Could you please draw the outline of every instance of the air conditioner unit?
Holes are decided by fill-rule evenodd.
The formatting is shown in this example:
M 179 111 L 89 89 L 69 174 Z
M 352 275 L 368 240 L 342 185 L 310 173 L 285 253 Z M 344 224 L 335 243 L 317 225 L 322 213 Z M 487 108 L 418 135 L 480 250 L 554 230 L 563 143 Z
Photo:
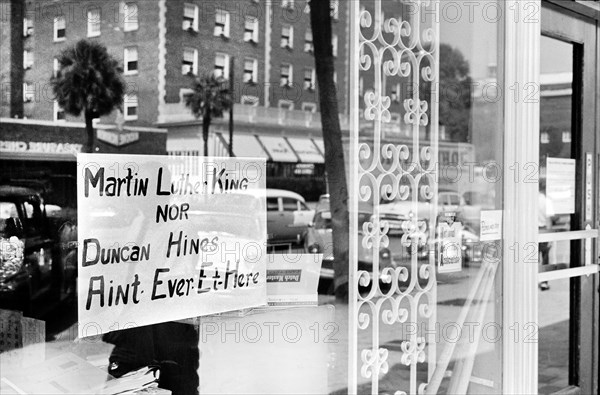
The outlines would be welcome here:
M 193 25 L 192 21 L 186 20 L 184 20 L 183 23 L 183 30 L 188 30 L 189 32 L 189 29 L 193 29 Z
M 281 79 L 280 85 L 282 86 L 280 87 L 291 87 L 292 85 L 292 83 L 288 80 L 290 79 Z
M 32 97 L 24 97 L 24 103 L 30 103 L 34 100 L 33 99 Z
M 24 70 L 29 70 L 33 67 L 30 65 L 25 65 L 24 68 Z
M 314 51 L 313 44 L 309 43 L 306 43 L 304 47 L 304 51 L 308 53 L 313 53 Z
M 192 65 L 190 65 L 184 64 L 186 65 L 182 65 L 182 74 L 186 75 L 191 74 L 193 69 L 192 70 Z

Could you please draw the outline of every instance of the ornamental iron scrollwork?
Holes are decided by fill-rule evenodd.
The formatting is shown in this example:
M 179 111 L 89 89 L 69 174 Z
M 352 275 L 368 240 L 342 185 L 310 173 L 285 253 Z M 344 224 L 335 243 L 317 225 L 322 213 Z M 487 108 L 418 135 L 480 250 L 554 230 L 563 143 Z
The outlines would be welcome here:
M 435 323 L 436 319 L 436 290 L 435 249 L 430 246 L 434 239 L 437 214 L 437 182 L 436 167 L 438 132 L 437 102 L 434 87 L 438 83 L 439 46 L 438 9 L 436 1 L 420 0 L 397 1 L 372 0 L 360 2 L 358 42 L 350 44 L 358 59 L 359 78 L 365 88 L 359 99 L 360 116 L 357 153 L 358 165 L 357 186 L 359 207 L 370 206 L 367 219 L 358 225 L 360 246 L 370 253 L 371 271 L 361 267 L 356 274 L 354 287 L 358 296 L 350 307 L 355 309 L 357 339 L 370 339 L 370 344 L 359 350 L 362 381 L 368 378 L 372 394 L 379 393 L 379 380 L 396 365 L 407 369 L 407 382 L 394 389 L 396 394 L 411 394 L 424 393 L 436 363 Z M 397 341 L 400 334 L 402 343 L 393 352 L 400 357 L 392 361 L 391 353 L 385 346 L 387 341 Z M 401 87 L 391 96 L 389 87 L 393 80 Z M 395 124 L 392 115 L 395 100 L 400 116 Z M 394 207 L 405 207 L 395 212 Z

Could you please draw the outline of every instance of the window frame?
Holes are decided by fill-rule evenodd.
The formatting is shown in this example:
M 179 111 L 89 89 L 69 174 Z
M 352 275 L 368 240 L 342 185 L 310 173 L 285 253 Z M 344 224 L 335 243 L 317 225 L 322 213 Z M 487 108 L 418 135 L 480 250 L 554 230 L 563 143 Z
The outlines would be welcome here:
M 194 48 L 190 47 L 185 47 L 183 48 L 182 59 L 182 75 L 189 75 L 190 71 L 194 76 L 198 75 L 198 50 Z M 189 66 L 189 65 L 186 61 L 186 52 L 192 54 L 192 60 L 191 69 L 186 72 L 185 71 L 184 67 Z
M 217 37 L 230 38 L 230 27 L 231 21 L 230 16 L 230 12 L 226 10 L 222 9 L 215 9 L 215 23 L 213 33 L 213 35 Z M 220 14 L 225 16 L 225 21 L 220 23 L 219 19 Z
M 101 36 L 101 8 L 94 8 L 87 11 L 87 36 L 88 38 Z M 93 18 L 92 14 L 97 13 L 97 21 Z M 94 29 L 97 28 L 97 30 Z
M 123 4 L 122 11 L 124 15 L 123 20 L 123 28 L 124 32 L 138 31 L 139 27 L 139 7 L 137 2 L 125 2 Z M 126 13 L 130 7 L 136 10 L 132 13 Z M 135 16 L 134 19 L 130 17 Z
M 54 18 L 53 27 L 53 34 L 54 42 L 62 42 L 66 40 L 66 20 L 63 14 Z M 59 37 L 59 33 L 62 29 L 63 34 L 62 37 Z
M 124 100 L 124 112 L 123 116 L 125 121 L 131 121 L 138 120 L 139 114 L 139 99 L 137 94 L 133 94 L 131 95 L 125 95 Z M 135 115 L 129 115 L 128 113 L 128 109 L 130 108 L 135 108 Z M 131 104 L 135 103 L 135 106 L 131 105 Z
M 280 86 L 285 87 L 290 87 L 293 83 L 293 65 L 290 63 L 282 63 L 280 67 Z M 283 72 L 284 68 L 288 68 L 288 71 L 287 76 L 284 77 L 284 73 Z M 284 78 L 287 78 L 287 80 L 284 84 Z
M 293 25 L 289 24 L 284 24 L 282 25 L 281 36 L 281 48 L 292 49 L 294 48 L 294 30 Z M 288 29 L 288 36 L 284 35 L 284 29 Z
M 197 5 L 192 3 L 184 3 L 183 8 L 182 25 L 182 29 L 188 32 L 190 28 L 197 33 L 199 30 L 199 9 Z M 193 10 L 193 15 L 192 20 L 190 26 L 186 26 L 186 22 L 188 22 L 189 18 L 186 14 L 187 7 Z
M 214 66 L 213 72 L 216 78 L 222 77 L 225 80 L 229 80 L 230 55 L 226 53 L 221 52 L 217 52 L 215 55 Z M 217 66 L 217 60 L 220 56 L 224 58 L 224 64 L 222 68 Z M 221 72 L 221 76 L 217 75 L 218 70 L 222 71 Z
M 244 60 L 244 72 L 243 79 L 244 83 L 249 84 L 254 84 L 258 83 L 258 60 L 255 58 L 246 57 Z M 250 80 L 246 80 L 246 77 L 248 70 L 246 66 L 248 61 L 252 61 L 251 78 Z
M 123 51 L 124 51 L 123 59 L 124 67 L 124 75 L 134 75 L 138 74 L 139 70 L 139 54 L 138 47 L 136 46 L 126 46 Z M 129 62 L 131 62 L 134 60 L 129 59 L 131 55 L 132 49 L 136 50 L 135 51 L 135 70 L 130 70 L 129 67 Z
M 244 23 L 244 42 L 259 43 L 259 22 L 257 17 L 251 16 L 245 16 Z M 247 27 L 250 22 L 252 24 L 252 28 L 250 31 Z

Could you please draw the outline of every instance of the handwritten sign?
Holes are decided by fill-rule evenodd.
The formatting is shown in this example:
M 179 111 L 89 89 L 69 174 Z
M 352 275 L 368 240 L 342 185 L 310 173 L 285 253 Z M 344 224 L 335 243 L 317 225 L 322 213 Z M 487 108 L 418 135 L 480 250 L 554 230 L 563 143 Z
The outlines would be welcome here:
M 205 157 L 184 157 L 79 154 L 78 159 L 78 255 L 79 259 L 78 304 L 80 338 L 116 330 L 258 306 L 266 305 L 266 252 L 265 159 L 240 159 Z
M 502 237 L 502 218 L 503 210 L 482 210 L 480 214 L 480 241 L 487 241 L 500 240 Z
M 454 222 L 450 225 L 444 222 L 438 226 L 438 232 L 440 239 L 440 246 L 438 255 L 438 273 L 447 273 L 462 271 L 462 224 L 459 222 Z

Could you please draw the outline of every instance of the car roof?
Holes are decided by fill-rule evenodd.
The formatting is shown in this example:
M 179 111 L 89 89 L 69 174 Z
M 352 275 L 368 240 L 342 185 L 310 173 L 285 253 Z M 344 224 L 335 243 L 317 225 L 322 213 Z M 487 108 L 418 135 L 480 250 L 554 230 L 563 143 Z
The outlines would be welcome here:
M 305 203 L 305 199 L 299 194 L 298 193 L 286 190 L 276 189 L 271 189 L 267 188 L 266 191 L 266 196 L 269 197 L 282 197 L 295 198 Z
M 0 185 L 0 197 L 24 197 L 34 195 L 39 195 L 36 191 L 30 188 L 8 185 Z

